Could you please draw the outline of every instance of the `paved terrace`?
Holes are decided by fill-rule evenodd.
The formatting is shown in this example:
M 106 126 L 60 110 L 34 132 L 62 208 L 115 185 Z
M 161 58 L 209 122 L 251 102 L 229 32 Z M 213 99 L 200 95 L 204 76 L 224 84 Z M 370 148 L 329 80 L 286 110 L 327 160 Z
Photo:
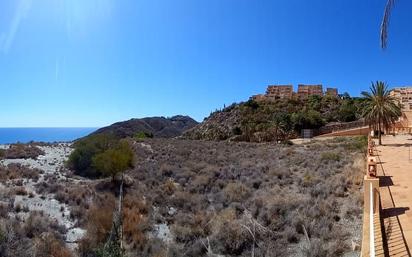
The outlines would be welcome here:
M 376 154 L 378 154 L 378 175 L 380 179 L 380 191 L 382 208 L 381 217 L 383 221 L 384 229 L 383 238 L 384 242 L 384 247 L 389 256 L 403 257 L 410 256 L 412 244 L 412 148 L 412 136 L 399 135 L 394 137 L 390 136 L 383 137 L 383 146 L 376 147 Z

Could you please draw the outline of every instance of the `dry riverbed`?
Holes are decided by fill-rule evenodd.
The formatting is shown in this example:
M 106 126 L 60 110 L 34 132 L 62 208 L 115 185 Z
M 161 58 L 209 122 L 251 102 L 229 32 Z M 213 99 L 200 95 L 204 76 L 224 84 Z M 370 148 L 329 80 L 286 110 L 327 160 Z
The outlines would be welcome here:
M 64 236 L 64 240 L 71 249 L 76 247 L 76 242 L 84 236 L 85 230 L 81 228 L 77 225 L 77 221 L 71 214 L 71 209 L 69 205 L 56 199 L 56 195 L 57 191 L 51 190 L 44 190 L 44 187 L 51 188 L 63 188 L 72 184 L 79 184 L 81 180 L 69 178 L 64 168 L 64 164 L 72 150 L 70 144 L 64 143 L 46 146 L 37 146 L 45 153 L 34 159 L 5 159 L 0 161 L 0 164 L 5 166 L 18 164 L 40 172 L 37 177 L 31 178 L 16 178 L 7 180 L 0 184 L 0 190 L 3 196 L 1 200 L 11 206 L 8 216 L 22 222 L 26 222 L 32 212 L 39 212 L 57 225 Z M 9 145 L 2 145 L 0 148 L 7 149 Z M 13 197 L 12 193 L 13 191 L 17 193 Z

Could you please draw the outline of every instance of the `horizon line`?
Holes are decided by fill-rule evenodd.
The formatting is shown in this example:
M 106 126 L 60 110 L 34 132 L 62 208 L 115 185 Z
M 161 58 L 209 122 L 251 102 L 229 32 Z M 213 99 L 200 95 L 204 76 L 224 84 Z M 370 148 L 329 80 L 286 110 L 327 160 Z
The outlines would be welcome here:
M 61 129 L 63 128 L 68 129 L 73 128 L 73 129 L 77 128 L 82 129 L 91 129 L 102 128 L 102 126 L 9 126 L 11 127 L 5 126 L 6 127 L 0 126 L 0 129 Z

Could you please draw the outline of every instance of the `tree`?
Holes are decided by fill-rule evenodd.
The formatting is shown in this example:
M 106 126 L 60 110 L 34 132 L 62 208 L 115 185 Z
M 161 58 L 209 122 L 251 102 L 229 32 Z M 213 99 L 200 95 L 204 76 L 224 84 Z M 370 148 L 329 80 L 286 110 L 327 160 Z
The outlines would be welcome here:
M 287 139 L 287 134 L 292 130 L 291 119 L 290 115 L 286 112 L 275 112 L 274 114 L 273 112 L 271 119 L 270 124 L 273 129 L 275 141 L 278 142 L 280 138 L 282 141 Z
M 325 122 L 322 118 L 322 115 L 318 112 L 314 110 L 304 110 L 294 113 L 292 113 L 291 118 L 292 124 L 294 125 L 294 129 L 298 132 L 299 132 L 303 129 L 315 129 L 319 128 L 325 124 Z
M 99 177 L 101 174 L 93 166 L 93 158 L 97 155 L 102 153 L 109 149 L 114 147 L 118 143 L 118 139 L 110 135 L 104 134 L 97 134 L 95 135 L 91 135 L 81 139 L 75 142 L 74 145 L 75 150 L 71 154 L 67 163 L 69 168 L 74 170 L 76 174 L 83 176 L 90 177 Z
M 387 46 L 388 30 L 390 18 L 393 6 L 394 6 L 395 2 L 395 0 L 388 0 L 385 7 L 384 14 L 381 25 L 380 36 L 381 46 L 384 50 Z
M 351 99 L 344 99 L 341 104 L 339 108 L 338 117 L 339 121 L 345 122 L 349 122 L 354 121 L 357 119 L 356 114 L 358 110 L 354 103 L 355 102 Z
M 375 130 L 378 129 L 379 145 L 382 145 L 381 134 L 382 129 L 388 130 L 390 126 L 394 124 L 402 114 L 400 106 L 396 99 L 391 96 L 387 86 L 384 82 L 378 81 L 375 83 L 372 82 L 370 89 L 371 92 L 361 92 L 365 99 L 365 105 L 362 114 L 369 126 Z
M 93 157 L 93 166 L 105 176 L 111 176 L 113 181 L 114 181 L 116 175 L 125 171 L 129 168 L 133 167 L 133 152 L 129 145 L 127 141 L 121 140 L 117 146 L 109 149 L 104 152 L 97 155 Z

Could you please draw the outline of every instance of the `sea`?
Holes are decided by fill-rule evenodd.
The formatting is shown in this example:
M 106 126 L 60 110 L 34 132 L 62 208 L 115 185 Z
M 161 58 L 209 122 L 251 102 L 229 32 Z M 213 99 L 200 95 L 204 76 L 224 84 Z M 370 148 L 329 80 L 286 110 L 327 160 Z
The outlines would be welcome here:
M 0 144 L 23 143 L 27 143 L 32 141 L 39 142 L 45 142 L 49 143 L 58 142 L 70 142 L 72 141 L 88 135 L 93 132 L 99 128 L 0 128 Z

